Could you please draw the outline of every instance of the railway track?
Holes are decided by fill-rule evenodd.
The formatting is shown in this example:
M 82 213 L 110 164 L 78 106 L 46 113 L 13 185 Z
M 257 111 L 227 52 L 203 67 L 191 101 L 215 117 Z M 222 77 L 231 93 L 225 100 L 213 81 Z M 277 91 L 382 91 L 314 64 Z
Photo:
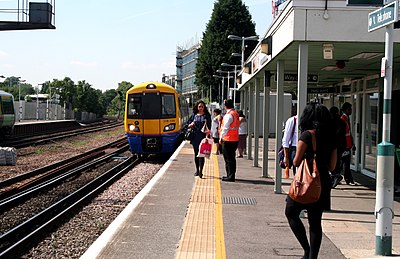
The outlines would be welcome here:
M 74 169 L 87 163 L 89 163 L 78 171 L 81 171 L 85 168 L 93 167 L 112 157 L 113 155 L 127 150 L 127 142 L 126 138 L 122 138 L 115 141 L 81 154 L 37 169 L 0 182 L 0 204 L 11 197 L 19 194 L 27 190 L 32 187 L 37 186 L 55 178 L 56 177 L 61 177 Z M 107 150 L 121 148 L 105 156 Z M 102 156 L 104 157 L 100 159 L 94 160 Z M 94 162 L 90 163 L 88 162 L 95 160 Z
M 0 237 L 0 258 L 9 258 L 14 256 L 28 245 L 36 241 L 39 236 L 48 232 L 50 228 L 72 214 L 85 203 L 129 170 L 140 161 L 135 156 L 130 156 L 108 170 L 101 173 L 88 183 L 37 213 L 10 229 L 4 232 Z M 31 172 L 21 176 L 1 182 L 0 183 L 2 190 L 0 197 L 0 211 L 4 212 L 12 209 L 29 199 L 33 196 L 38 195 L 55 186 L 64 183 L 69 179 L 78 177 L 86 171 L 90 169 L 96 168 L 103 164 L 109 164 L 110 159 L 127 150 L 128 146 L 125 138 L 93 150 L 79 157 L 70 158 L 67 163 L 64 161 L 38 169 L 35 173 Z M 59 170 L 58 165 L 67 164 Z
M 39 135 L 35 135 L 19 137 L 10 138 L 2 141 L 0 145 L 4 146 L 17 148 L 21 148 L 33 145 L 37 145 L 46 143 L 50 141 L 53 141 L 65 138 L 99 131 L 117 127 L 123 124 L 120 122 L 117 122 L 104 125 L 89 126 L 78 129 L 72 130 L 65 132 L 46 133 Z

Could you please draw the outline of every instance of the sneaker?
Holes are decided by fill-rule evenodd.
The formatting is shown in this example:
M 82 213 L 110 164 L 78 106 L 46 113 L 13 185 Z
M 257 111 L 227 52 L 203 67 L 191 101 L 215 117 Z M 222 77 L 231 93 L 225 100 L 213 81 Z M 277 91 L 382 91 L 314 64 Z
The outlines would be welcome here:
M 348 182 L 347 184 L 351 186 L 355 186 L 357 185 L 353 182 Z
M 332 188 L 334 188 L 342 181 L 343 177 L 344 176 L 338 175 L 337 176 L 333 176 L 332 184 Z

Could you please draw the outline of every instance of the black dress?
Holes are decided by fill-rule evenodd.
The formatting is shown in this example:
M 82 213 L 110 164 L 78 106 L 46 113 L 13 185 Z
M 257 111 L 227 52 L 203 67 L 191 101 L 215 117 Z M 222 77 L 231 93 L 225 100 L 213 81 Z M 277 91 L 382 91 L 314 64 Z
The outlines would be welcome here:
M 318 202 L 318 206 L 322 207 L 323 210 L 330 210 L 330 204 L 331 196 L 330 198 L 331 188 L 331 179 L 328 167 L 330 161 L 331 153 L 336 147 L 336 143 L 330 139 L 321 139 L 321 137 L 316 134 L 316 143 L 317 141 L 316 150 L 316 163 L 320 174 L 321 184 L 321 196 Z M 311 160 L 314 154 L 312 143 L 312 134 L 308 131 L 304 131 L 301 135 L 299 139 L 307 144 L 307 148 L 305 154 L 307 160 Z

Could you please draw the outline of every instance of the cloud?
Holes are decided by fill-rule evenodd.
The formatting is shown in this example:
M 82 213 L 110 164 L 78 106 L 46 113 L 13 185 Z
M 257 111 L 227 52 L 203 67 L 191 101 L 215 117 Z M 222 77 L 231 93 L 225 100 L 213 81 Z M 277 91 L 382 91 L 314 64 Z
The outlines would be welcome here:
M 156 11 L 158 10 L 148 10 L 150 11 L 146 11 L 139 13 L 134 14 L 130 16 L 124 18 L 123 20 L 128 20 L 143 16 L 148 15 L 154 13 L 158 12 Z
M 5 69 L 14 69 L 16 66 L 13 64 L 1 64 L 1 67 Z
M 0 60 L 3 60 L 8 58 L 9 56 L 9 54 L 3 51 L 0 51 Z
M 263 0 L 247 0 L 249 1 L 245 1 L 245 5 L 250 7 L 259 5 L 263 5 L 267 6 L 265 1 Z
M 121 69 L 126 70 L 131 70 L 129 71 L 136 70 L 151 70 L 149 69 L 158 70 L 165 70 L 165 72 L 172 69 L 174 70 L 176 65 L 175 63 L 175 59 L 170 59 L 172 60 L 167 60 L 162 62 L 156 63 L 134 63 L 130 61 L 123 62 L 121 65 Z
M 75 61 L 71 61 L 70 64 L 75 66 L 84 67 L 97 67 L 98 65 L 97 63 L 93 61 L 91 62 Z

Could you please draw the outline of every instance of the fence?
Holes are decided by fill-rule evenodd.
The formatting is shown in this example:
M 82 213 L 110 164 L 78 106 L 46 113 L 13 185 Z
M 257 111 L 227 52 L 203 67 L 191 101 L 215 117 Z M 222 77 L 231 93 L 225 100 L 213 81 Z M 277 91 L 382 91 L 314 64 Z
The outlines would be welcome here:
M 29 102 L 23 101 L 21 99 L 21 103 L 17 102 L 14 102 L 14 108 L 16 116 L 16 121 L 33 120 L 75 120 L 85 122 L 89 122 L 97 120 L 97 115 L 92 113 L 86 112 L 81 112 L 77 113 L 58 104 Z

